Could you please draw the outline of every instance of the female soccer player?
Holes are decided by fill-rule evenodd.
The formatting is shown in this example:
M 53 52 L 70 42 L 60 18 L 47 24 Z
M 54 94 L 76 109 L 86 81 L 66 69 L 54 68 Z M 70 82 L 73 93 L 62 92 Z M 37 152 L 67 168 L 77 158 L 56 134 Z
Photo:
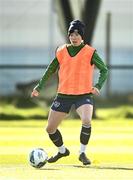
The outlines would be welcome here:
M 58 148 L 58 153 L 50 158 L 49 158 L 48 162 L 51 163 L 56 162 L 57 160 L 70 154 L 69 150 L 64 145 L 62 136 L 58 128 L 58 127 L 61 122 L 69 112 L 73 104 L 75 107 L 76 111 L 81 119 L 82 125 L 80 135 L 80 143 L 79 160 L 85 165 L 91 164 L 91 161 L 87 158 L 86 153 L 86 148 L 90 138 L 91 132 L 91 122 L 93 110 L 93 95 L 99 95 L 102 87 L 107 77 L 108 72 L 107 68 L 103 62 L 94 48 L 88 45 L 83 43 L 84 29 L 84 24 L 78 20 L 73 20 L 70 24 L 68 31 L 68 37 L 70 41 L 70 44 L 65 44 L 58 48 L 56 52 L 56 56 L 50 64 L 46 70 L 42 78 L 37 85 L 33 90 L 30 97 L 38 96 L 40 91 L 44 87 L 45 83 L 50 76 L 58 69 L 58 74 L 59 80 L 57 94 L 54 100 L 50 109 L 46 130 L 51 140 Z M 97 83 L 93 87 L 93 75 L 94 65 L 99 69 L 100 73 Z

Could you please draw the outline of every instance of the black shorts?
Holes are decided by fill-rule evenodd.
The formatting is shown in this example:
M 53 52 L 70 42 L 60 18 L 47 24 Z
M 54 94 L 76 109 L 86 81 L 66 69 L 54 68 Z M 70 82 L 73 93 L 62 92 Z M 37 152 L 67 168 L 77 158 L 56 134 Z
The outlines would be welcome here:
M 55 98 L 51 106 L 51 108 L 52 110 L 62 112 L 69 113 L 70 110 L 73 105 L 75 106 L 75 110 L 76 109 L 82 105 L 86 104 L 90 104 L 93 105 L 93 98 L 92 96 L 80 95 L 81 96 L 77 96 L 72 98 L 62 97 L 57 97 L 59 96 L 55 97 Z

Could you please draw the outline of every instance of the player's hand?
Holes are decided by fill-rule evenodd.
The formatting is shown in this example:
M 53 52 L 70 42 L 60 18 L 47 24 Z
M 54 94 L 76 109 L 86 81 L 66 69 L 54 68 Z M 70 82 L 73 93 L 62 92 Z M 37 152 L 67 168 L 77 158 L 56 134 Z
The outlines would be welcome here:
M 95 95 L 100 95 L 100 92 L 98 88 L 94 87 L 92 87 L 92 91 L 91 92 Z
M 33 90 L 31 94 L 31 97 L 35 97 L 39 96 L 39 92 L 37 90 Z

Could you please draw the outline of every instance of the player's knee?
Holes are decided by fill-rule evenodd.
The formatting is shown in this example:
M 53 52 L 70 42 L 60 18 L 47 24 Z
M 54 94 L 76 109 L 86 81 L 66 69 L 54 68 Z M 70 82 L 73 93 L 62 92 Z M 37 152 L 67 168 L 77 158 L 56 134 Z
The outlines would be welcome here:
M 50 134 L 56 131 L 55 130 L 53 127 L 49 126 L 46 127 L 46 131 L 49 135 Z
M 83 116 L 85 117 L 82 117 L 82 123 L 85 125 L 90 126 L 91 124 L 91 118 L 87 116 Z

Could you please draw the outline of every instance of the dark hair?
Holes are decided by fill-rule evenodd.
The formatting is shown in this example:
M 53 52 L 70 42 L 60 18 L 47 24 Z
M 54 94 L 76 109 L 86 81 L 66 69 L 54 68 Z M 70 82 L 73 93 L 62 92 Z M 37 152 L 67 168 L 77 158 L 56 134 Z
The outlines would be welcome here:
M 74 32 L 76 29 L 77 31 L 81 36 L 83 40 L 84 33 L 84 29 L 85 27 L 84 23 L 79 20 L 72 20 L 74 21 L 70 22 L 70 25 L 68 31 L 68 36 L 70 36 L 70 34 Z

